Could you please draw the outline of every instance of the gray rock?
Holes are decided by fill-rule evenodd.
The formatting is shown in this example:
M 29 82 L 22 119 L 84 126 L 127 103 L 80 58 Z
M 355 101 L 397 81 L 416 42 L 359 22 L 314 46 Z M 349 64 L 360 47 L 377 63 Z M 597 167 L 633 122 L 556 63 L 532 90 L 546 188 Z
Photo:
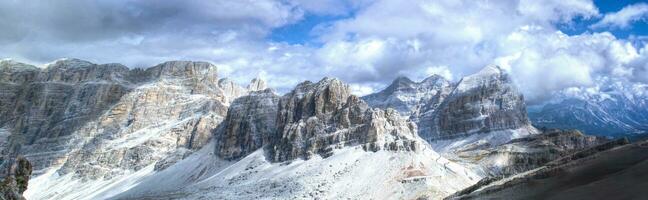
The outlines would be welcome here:
M 234 92 L 234 88 L 242 88 L 230 83 L 228 88 L 220 88 L 216 67 L 205 62 L 171 61 L 146 69 L 130 69 L 118 64 L 105 64 L 99 65 L 76 59 L 65 59 L 53 63 L 42 69 L 32 66 L 11 61 L 0 61 L 0 114 L 7 117 L 0 118 L 0 129 L 10 133 L 2 145 L 2 158 L 8 158 L 21 154 L 32 161 L 36 175 L 50 167 L 61 166 L 59 174 L 73 173 L 77 176 L 92 179 L 109 178 L 158 163 L 155 169 L 162 169 L 201 147 L 211 139 L 213 131 L 226 115 L 229 101 L 246 93 L 245 89 Z
M 29 161 L 22 156 L 18 156 L 17 158 L 13 159 L 13 158 L 4 163 L 4 165 L 0 167 L 0 177 L 4 178 L 0 184 L 0 199 L 12 200 L 25 199 L 22 195 L 27 188 L 28 184 L 32 171 L 32 167 Z
M 229 108 L 226 119 L 223 124 L 224 130 L 222 134 L 218 134 L 216 149 L 216 153 L 221 157 L 229 160 L 241 158 L 260 148 L 264 145 L 269 143 L 270 137 L 276 133 L 276 121 L 279 97 L 270 89 L 252 92 L 247 95 L 234 100 Z
M 258 78 L 254 78 L 247 87 L 248 90 L 251 91 L 257 91 L 264 90 L 268 88 L 265 81 L 262 79 Z
M 514 139 L 504 144 L 491 147 L 471 147 L 460 149 L 454 153 L 465 161 L 469 161 L 485 170 L 489 176 L 496 177 L 502 176 L 506 177 L 540 167 L 547 163 L 576 152 L 596 146 L 607 142 L 610 140 L 600 137 L 585 135 L 576 130 L 548 130 L 548 131 L 522 138 Z
M 291 92 L 281 98 L 279 104 L 279 112 L 277 122 L 277 131 L 270 142 L 269 149 L 270 160 L 277 161 L 285 161 L 300 158 L 307 159 L 315 155 L 327 156 L 331 154 L 333 149 L 346 146 L 361 145 L 367 150 L 377 151 L 381 149 L 396 150 L 416 150 L 418 145 L 415 140 L 415 125 L 405 122 L 396 111 L 391 110 L 385 111 L 378 109 L 370 109 L 366 103 L 356 96 L 351 95 L 347 85 L 336 79 L 325 78 L 317 83 L 305 82 L 300 84 Z
M 463 137 L 474 134 L 486 133 L 495 131 L 516 129 L 530 126 L 526 111 L 526 106 L 522 94 L 518 92 L 512 81 L 509 77 L 502 69 L 497 66 L 487 66 L 478 73 L 462 78 L 449 95 L 433 112 L 424 112 L 420 118 L 419 123 L 419 134 L 425 139 L 429 141 L 441 139 L 450 139 L 459 137 Z

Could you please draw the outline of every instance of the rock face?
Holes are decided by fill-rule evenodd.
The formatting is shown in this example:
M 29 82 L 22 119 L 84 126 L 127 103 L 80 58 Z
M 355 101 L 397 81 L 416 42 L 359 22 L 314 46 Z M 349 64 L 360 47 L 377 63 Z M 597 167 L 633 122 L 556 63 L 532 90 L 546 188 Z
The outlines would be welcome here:
M 22 154 L 32 161 L 36 175 L 51 167 L 59 167 L 58 172 L 63 175 L 71 173 L 85 179 L 107 179 L 132 172 L 157 163 L 156 169 L 161 169 L 201 147 L 211 139 L 212 131 L 222 120 L 227 112 L 227 104 L 238 95 L 244 94 L 248 91 L 229 82 L 225 88 L 218 79 L 216 67 L 205 62 L 171 61 L 146 69 L 130 69 L 118 64 L 107 64 L 99 65 L 75 59 L 68 59 L 55 62 L 42 69 L 27 65 L 4 61 L 0 65 L 0 89 L 0 112 L 4 117 L 0 119 L 0 127 L 10 134 L 2 152 L 3 157 Z
M 0 199 L 14 200 L 15 199 L 25 199 L 22 195 L 28 186 L 28 182 L 30 178 L 32 171 L 32 167 L 29 161 L 23 157 L 21 156 L 14 159 L 11 159 L 4 163 L 5 165 L 1 167 L 0 177 L 4 178 L 0 184 Z
M 479 72 L 475 74 L 462 78 L 449 95 L 439 106 L 434 112 L 424 112 L 419 121 L 419 135 L 429 141 L 443 139 L 449 139 L 476 134 L 485 133 L 503 130 L 512 130 L 530 126 L 526 112 L 526 108 L 523 96 L 519 93 L 509 77 L 500 67 L 491 65 L 486 67 Z
M 416 150 L 415 133 L 415 125 L 404 121 L 395 110 L 370 109 L 360 98 L 350 95 L 349 86 L 336 79 L 326 78 L 317 83 L 305 82 L 300 84 L 291 92 L 281 98 L 279 104 L 279 112 L 277 122 L 277 132 L 270 144 L 269 153 L 272 161 L 284 161 L 299 158 L 309 158 L 314 155 L 318 154 L 325 157 L 331 154 L 334 148 L 352 145 L 362 145 L 369 150 L 387 149 L 392 150 Z
M 64 149 L 72 132 L 91 119 L 95 118 L 117 101 L 130 90 L 131 83 L 127 73 L 128 69 L 120 65 L 115 64 L 97 65 L 78 60 L 59 60 L 43 70 L 29 65 L 5 61 L 1 66 L 3 71 L 1 75 L 0 110 L 0 126 L 12 133 L 8 138 L 6 147 L 1 155 L 13 155 L 24 154 L 31 159 L 36 169 L 41 169 L 45 166 L 55 163 L 60 163 L 64 154 L 55 153 Z M 37 155 L 46 151 L 53 152 L 49 155 Z
M 435 109 L 438 105 L 449 93 L 452 87 L 449 81 L 442 77 L 437 75 L 433 75 L 420 82 L 415 82 L 405 77 L 400 77 L 396 79 L 385 89 L 379 92 L 362 97 L 370 106 L 383 109 L 391 108 L 396 110 L 404 116 L 410 116 L 417 118 L 421 110 L 429 111 Z
M 257 91 L 264 90 L 268 88 L 264 80 L 263 79 L 255 78 L 254 77 L 250 83 L 247 88 L 250 91 Z
M 269 143 L 270 136 L 274 135 L 277 130 L 276 125 L 276 121 L 279 97 L 270 89 L 251 92 L 247 95 L 236 99 L 229 108 L 226 119 L 222 126 L 225 127 L 218 134 L 216 150 L 217 155 L 225 159 L 230 160 L 237 159 L 247 155 Z M 257 85 L 251 88 L 258 89 Z
M 381 149 L 396 150 L 416 150 L 418 144 L 415 140 L 415 125 L 400 118 L 399 114 L 390 108 L 386 111 L 378 109 L 370 109 L 363 100 L 350 94 L 348 86 L 337 79 L 325 78 L 317 83 L 305 82 L 300 84 L 291 92 L 279 98 L 270 89 L 251 93 L 234 101 L 231 106 L 216 146 L 216 153 L 223 158 L 228 160 L 237 159 L 249 154 L 265 145 L 267 148 L 269 159 L 278 162 L 301 158 L 308 159 L 314 155 L 331 156 L 333 149 L 346 146 L 361 145 L 367 150 L 377 151 Z M 251 89 L 257 85 L 254 80 Z

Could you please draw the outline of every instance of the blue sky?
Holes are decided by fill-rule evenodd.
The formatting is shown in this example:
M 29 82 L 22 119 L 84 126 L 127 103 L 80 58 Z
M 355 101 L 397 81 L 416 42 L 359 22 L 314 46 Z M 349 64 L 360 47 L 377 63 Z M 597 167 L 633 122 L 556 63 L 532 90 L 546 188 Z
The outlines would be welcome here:
M 316 45 L 322 45 L 317 39 L 316 27 L 329 24 L 334 21 L 352 18 L 354 13 L 352 12 L 344 15 L 323 15 L 307 14 L 298 22 L 274 29 L 268 37 L 270 41 L 281 42 L 285 42 L 291 44 Z M 588 32 L 595 32 L 608 31 L 618 38 L 626 39 L 632 35 L 639 36 L 648 35 L 648 20 L 644 19 L 633 23 L 631 27 L 622 29 L 618 28 L 606 29 L 593 29 L 588 27 L 599 21 L 601 17 L 588 17 L 590 18 L 576 17 L 572 22 L 566 23 L 561 23 L 557 24 L 560 30 L 565 33 L 571 35 L 576 35 Z M 601 14 L 616 12 L 629 5 L 640 3 L 645 3 L 645 1 L 639 0 L 595 0 L 594 3 Z
M 54 1 L 0 1 L 0 57 L 43 66 L 59 58 L 78 58 L 97 63 L 122 63 L 130 67 L 149 67 L 168 60 L 201 60 L 217 64 L 221 77 L 228 77 L 242 84 L 256 77 L 266 78 L 270 86 L 284 92 L 305 80 L 316 81 L 326 76 L 339 78 L 348 83 L 355 94 L 362 95 L 380 90 L 398 76 L 407 76 L 414 80 L 421 80 L 433 74 L 441 75 L 454 82 L 490 64 L 500 65 L 510 73 L 530 102 L 548 101 L 554 92 L 576 88 L 592 88 L 584 91 L 596 91 L 600 79 L 607 78 L 622 81 L 634 86 L 648 83 L 648 50 L 645 46 L 648 29 L 648 3 L 639 1 L 591 0 L 511 0 L 503 1 L 481 0 L 413 0 L 407 3 L 390 0 L 330 0 L 324 1 L 302 0 L 252 0 L 230 1 L 172 0 L 166 1 L 140 0 L 96 0 L 90 1 L 58 0 Z
M 316 45 L 315 46 L 321 45 L 317 38 L 317 32 L 313 30 L 320 26 L 325 26 L 336 20 L 341 20 L 347 18 L 352 17 L 352 15 L 337 16 L 325 15 L 320 15 L 306 14 L 302 20 L 296 23 L 277 28 L 273 30 L 269 36 L 269 40 L 276 42 L 285 42 L 291 44 Z
M 604 29 L 597 29 L 593 30 L 587 27 L 589 26 L 597 22 L 598 22 L 599 18 L 591 18 L 587 19 L 581 18 L 576 18 L 573 23 L 561 25 L 560 30 L 568 34 L 572 35 L 581 34 L 588 31 L 593 32 L 608 31 L 615 35 L 616 37 L 626 39 L 632 35 L 637 36 L 648 35 L 648 20 L 644 19 L 633 23 L 629 28 L 623 29 L 618 28 Z M 645 1 L 639 0 L 595 0 L 594 3 L 598 8 L 600 13 L 604 14 L 607 13 L 616 12 L 629 5 L 640 3 L 645 3 Z

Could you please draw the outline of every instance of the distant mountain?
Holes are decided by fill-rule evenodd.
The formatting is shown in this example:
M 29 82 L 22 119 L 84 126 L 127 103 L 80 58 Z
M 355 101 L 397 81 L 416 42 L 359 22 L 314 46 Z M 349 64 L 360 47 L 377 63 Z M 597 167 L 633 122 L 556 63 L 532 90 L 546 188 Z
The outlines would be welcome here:
M 499 67 L 494 65 L 490 65 L 485 67 L 477 73 L 464 77 L 458 82 L 454 84 L 440 76 L 434 75 L 420 82 L 416 82 L 404 77 L 400 77 L 394 80 L 391 85 L 379 92 L 362 97 L 372 107 L 396 109 L 403 115 L 418 124 L 418 134 L 429 142 L 436 140 L 459 138 L 477 134 L 520 129 L 526 129 L 518 136 L 535 133 L 527 116 L 526 106 L 523 96 L 517 89 L 507 73 Z
M 631 84 L 621 81 L 616 81 L 608 79 L 604 79 L 597 81 L 599 85 L 589 88 L 572 88 L 556 93 L 555 97 L 548 103 L 533 109 L 529 109 L 529 116 L 535 126 L 542 127 L 568 129 L 577 129 L 589 134 L 614 137 L 628 136 L 633 137 L 637 137 L 633 134 L 640 134 L 648 131 L 648 85 L 635 84 Z
M 388 108 L 393 108 L 403 115 L 408 116 L 418 113 L 425 104 L 431 103 L 430 101 L 438 103 L 449 93 L 452 88 L 450 82 L 441 76 L 433 75 L 420 82 L 415 82 L 406 77 L 399 77 L 392 82 L 387 88 L 379 92 L 362 97 L 368 104 L 374 107 L 385 109 Z
M 458 83 L 453 84 L 436 76 L 432 76 L 424 81 L 417 83 L 405 78 L 398 78 L 388 87 L 384 90 L 364 97 L 374 107 L 402 106 L 411 121 L 417 123 L 419 135 L 429 143 L 433 149 L 452 161 L 458 162 L 485 176 L 498 176 L 516 174 L 542 165 L 549 161 L 573 152 L 604 142 L 604 138 L 588 136 L 576 131 L 547 130 L 543 133 L 533 127 L 527 116 L 524 98 L 511 79 L 506 71 L 495 65 L 489 65 L 476 73 L 462 78 Z M 444 84 L 424 89 L 415 89 L 428 80 L 441 80 Z M 404 97 L 424 97 L 422 98 L 402 98 Z
M 531 131 L 521 134 L 531 134 L 535 132 L 528 119 L 526 111 L 526 105 L 523 96 L 518 90 L 507 73 L 499 67 L 494 65 L 489 65 L 476 73 L 462 78 L 453 88 L 448 96 L 436 107 L 429 107 L 418 116 L 419 134 L 429 141 L 441 139 L 450 139 L 478 134 L 519 129 L 527 129 Z

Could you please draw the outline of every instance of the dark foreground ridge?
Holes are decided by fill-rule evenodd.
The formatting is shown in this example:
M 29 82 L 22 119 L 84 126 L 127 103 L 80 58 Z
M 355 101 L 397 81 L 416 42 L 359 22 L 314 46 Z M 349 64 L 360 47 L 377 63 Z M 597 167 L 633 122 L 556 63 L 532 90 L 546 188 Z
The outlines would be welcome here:
M 474 185 L 456 193 L 445 199 L 611 199 L 641 199 L 648 195 L 648 182 L 645 177 L 648 177 L 648 140 L 629 144 L 627 139 L 619 139 L 578 152 L 553 161 L 542 167 L 508 178 L 501 179 L 495 178 L 485 179 Z

